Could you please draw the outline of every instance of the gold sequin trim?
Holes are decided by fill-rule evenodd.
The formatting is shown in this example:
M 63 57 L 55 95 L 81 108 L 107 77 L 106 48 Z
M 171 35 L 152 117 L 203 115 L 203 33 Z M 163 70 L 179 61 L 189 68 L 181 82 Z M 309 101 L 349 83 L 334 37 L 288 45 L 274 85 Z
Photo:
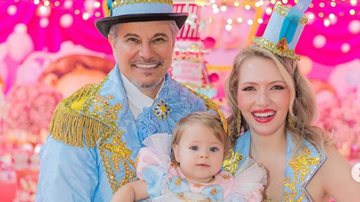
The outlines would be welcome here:
M 127 148 L 126 144 L 122 140 L 122 132 L 118 130 L 118 126 L 116 122 L 119 119 L 118 114 L 122 107 L 119 103 L 110 106 L 110 102 L 113 98 L 113 95 L 103 96 L 96 95 L 94 98 L 92 107 L 93 109 L 90 114 L 90 116 L 102 121 L 102 122 L 106 123 L 109 127 L 103 135 L 99 146 L 100 154 L 102 157 L 107 175 L 112 189 L 114 192 L 120 187 L 134 180 L 136 177 L 134 170 L 135 168 L 135 163 L 130 159 L 131 154 L 131 150 Z M 119 172 L 119 171 L 124 173 L 124 176 L 119 183 L 116 177 L 115 172 Z M 106 141 L 110 138 L 112 138 L 110 143 Z
M 180 201 L 187 202 L 210 202 L 212 201 L 208 198 L 200 200 L 195 200 L 186 198 L 185 194 L 183 193 L 177 193 L 177 197 Z
M 210 192 L 211 195 L 216 195 L 218 192 L 216 188 L 213 188 Z
M 274 54 L 282 56 L 287 57 L 294 60 L 299 60 L 299 58 L 295 53 L 294 51 L 288 48 L 284 49 L 278 49 L 276 44 L 264 38 L 259 37 L 255 37 L 253 40 L 254 43 L 261 47 L 266 49 L 270 51 Z
M 182 180 L 179 178 L 178 177 L 175 181 L 175 185 L 180 186 L 182 184 Z
M 231 148 L 229 157 L 224 160 L 223 162 L 223 166 L 224 170 L 232 174 L 233 175 L 235 174 L 238 168 L 239 161 L 240 162 L 243 158 L 244 157 L 240 154 L 236 152 L 232 149 Z
M 276 12 L 281 15 L 285 17 L 288 13 L 289 12 L 289 8 L 281 4 L 276 4 L 274 8 L 274 12 Z M 299 23 L 303 25 L 305 25 L 308 21 L 308 19 L 305 14 L 300 20 L 300 22 Z
M 296 186 L 298 185 L 305 181 L 305 177 L 309 174 L 311 170 L 310 169 L 311 166 L 318 165 L 320 161 L 319 158 L 315 158 L 311 157 L 310 158 L 311 152 L 306 145 L 302 150 L 299 156 L 298 156 L 290 161 L 289 164 L 293 171 L 293 181 L 289 178 L 285 178 L 285 182 L 284 187 L 285 185 L 288 189 L 289 187 L 290 192 L 286 192 L 283 197 L 285 201 L 303 201 L 305 194 L 306 193 L 302 192 L 300 197 L 298 198 L 297 198 L 299 190 L 300 191 L 301 191 L 299 187 Z
M 103 158 L 104 163 L 106 171 L 108 174 L 111 187 L 114 192 L 120 187 L 134 180 L 135 180 L 136 176 L 134 171 L 135 167 L 134 162 L 130 159 L 131 151 L 127 148 L 125 143 L 122 140 L 122 133 L 118 132 L 116 136 L 112 139 L 111 143 L 102 143 L 100 146 L 100 153 Z M 114 169 L 117 171 L 120 171 L 124 173 L 124 177 L 119 183 L 116 179 Z M 123 169 L 118 166 L 123 165 Z
M 227 180 L 231 179 L 231 176 L 227 174 L 223 174 L 222 177 L 223 179 Z

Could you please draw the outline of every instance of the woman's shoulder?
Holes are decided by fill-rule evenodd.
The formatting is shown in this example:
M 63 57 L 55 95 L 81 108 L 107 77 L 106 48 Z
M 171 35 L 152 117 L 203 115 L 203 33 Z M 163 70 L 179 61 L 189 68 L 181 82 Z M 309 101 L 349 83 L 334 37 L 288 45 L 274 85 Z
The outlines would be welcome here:
M 322 187 L 324 193 L 331 196 L 337 200 L 354 201 L 356 197 L 359 198 L 360 196 L 360 184 L 355 182 L 355 181 L 351 176 L 351 166 L 347 159 L 343 156 L 341 154 L 335 146 L 331 144 L 325 144 L 324 148 L 327 158 L 325 162 L 318 171 L 314 179 L 314 183 L 310 183 L 308 188 L 311 195 L 311 189 L 316 190 L 316 187 Z
M 326 155 L 327 158 L 321 170 L 319 170 L 320 173 L 327 177 L 331 175 L 331 174 L 338 173 L 338 171 L 343 170 L 348 170 L 350 169 L 350 165 L 348 161 L 341 154 L 335 146 L 331 144 L 324 144 L 324 151 Z

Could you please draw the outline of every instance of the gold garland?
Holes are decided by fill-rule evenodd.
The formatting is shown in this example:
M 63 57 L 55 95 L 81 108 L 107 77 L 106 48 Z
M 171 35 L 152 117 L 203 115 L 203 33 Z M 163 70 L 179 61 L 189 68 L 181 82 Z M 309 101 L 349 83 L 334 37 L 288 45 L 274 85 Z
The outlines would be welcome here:
M 276 44 L 264 38 L 259 37 L 255 37 L 253 40 L 254 43 L 259 46 L 268 50 L 277 55 L 287 57 L 293 60 L 299 60 L 299 56 L 296 55 L 294 51 L 288 48 L 281 48 Z

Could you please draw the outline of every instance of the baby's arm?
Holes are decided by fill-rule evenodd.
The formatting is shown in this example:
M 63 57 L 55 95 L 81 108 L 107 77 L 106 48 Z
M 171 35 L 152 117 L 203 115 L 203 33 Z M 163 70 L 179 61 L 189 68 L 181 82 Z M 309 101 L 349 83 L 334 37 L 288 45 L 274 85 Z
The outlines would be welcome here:
M 148 198 L 147 189 L 147 185 L 144 181 L 140 180 L 136 180 L 136 181 L 131 182 L 123 186 L 119 189 L 116 192 L 113 197 L 111 201 L 114 202 L 132 202 L 145 199 Z

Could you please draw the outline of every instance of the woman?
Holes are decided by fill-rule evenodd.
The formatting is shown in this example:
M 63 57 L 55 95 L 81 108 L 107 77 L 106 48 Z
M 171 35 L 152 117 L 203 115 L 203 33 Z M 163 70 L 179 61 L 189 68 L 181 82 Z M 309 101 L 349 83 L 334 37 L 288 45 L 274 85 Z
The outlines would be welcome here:
M 231 159 L 238 159 L 232 166 L 240 166 L 247 158 L 251 158 L 265 167 L 268 173 L 268 183 L 265 189 L 265 199 L 272 201 L 328 201 L 331 196 L 337 201 L 360 201 L 360 184 L 355 182 L 351 177 L 350 167 L 346 161 L 335 148 L 326 138 L 322 130 L 312 124 L 315 117 L 316 107 L 314 95 L 308 82 L 299 71 L 299 66 L 296 60 L 274 54 L 264 48 L 256 46 L 250 46 L 242 51 L 235 59 L 232 71 L 229 78 L 228 89 L 228 98 L 233 112 L 229 118 L 230 132 L 234 141 L 234 152 Z M 225 168 L 232 168 L 228 164 Z

